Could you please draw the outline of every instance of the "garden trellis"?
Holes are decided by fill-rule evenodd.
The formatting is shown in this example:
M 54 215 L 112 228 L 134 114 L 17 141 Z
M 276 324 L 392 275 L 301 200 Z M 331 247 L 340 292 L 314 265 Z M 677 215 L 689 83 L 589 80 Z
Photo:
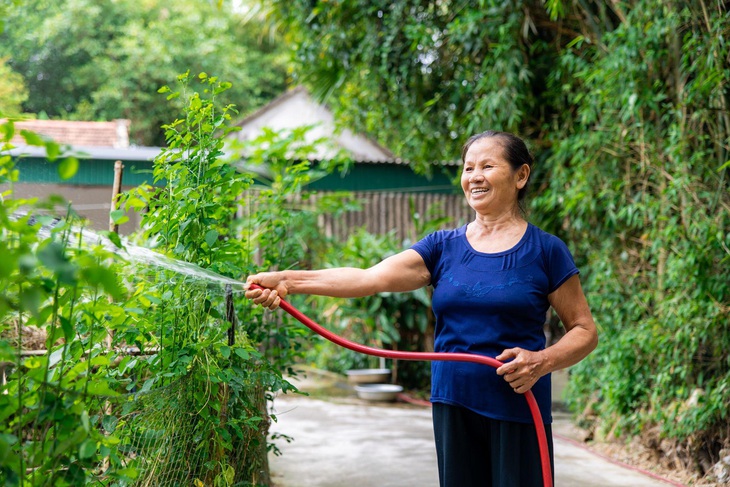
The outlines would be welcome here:
M 251 272 L 254 253 L 265 264 L 276 261 L 288 266 L 305 252 L 286 240 L 294 217 L 279 203 L 300 188 L 305 176 L 300 170 L 286 171 L 260 212 L 236 222 L 235 214 L 252 179 L 223 161 L 221 149 L 232 107 L 219 108 L 212 100 L 230 85 L 200 74 L 201 91 L 187 90 L 192 78 L 187 74 L 180 77 L 185 93 L 167 93 L 168 98 L 184 98 L 187 104 L 184 118 L 164 127 L 170 144 L 155 160 L 155 178 L 166 182 L 162 189 L 144 185 L 121 198 L 125 210 L 145 210 L 140 245 L 123 244 L 117 235 L 102 231 L 100 236 L 87 232 L 72 214 L 58 220 L 56 208 L 66 204 L 58 199 L 42 202 L 13 198 L 12 186 L 19 176 L 11 156 L 0 151 L 0 182 L 9 184 L 0 207 L 0 240 L 6 250 L 0 260 L 0 362 L 8 362 L 0 398 L 0 482 L 6 485 L 155 485 L 187 483 L 209 485 L 268 485 L 268 440 L 267 397 L 276 392 L 294 389 L 281 375 L 292 363 L 299 331 L 283 322 L 271 327 L 263 318 L 263 312 L 248 308 L 233 298 L 233 279 L 211 280 L 205 269 L 236 278 Z M 57 144 L 25 133 L 28 145 L 40 145 L 57 160 L 62 177 L 71 177 L 79 162 L 64 156 Z M 31 326 L 46 332 L 46 355 L 24 357 L 21 333 Z M 14 133 L 12 121 L 6 121 L 0 134 L 7 142 Z M 149 355 L 128 355 L 129 348 L 155 352 Z M 258 252 L 252 241 L 264 241 L 266 251 Z M 124 220 L 123 212 L 112 212 L 116 224 Z M 234 308 L 242 319 L 234 331 Z M 286 153 L 288 142 L 277 147 Z
M 174 317 L 171 330 L 159 329 L 150 336 L 155 347 L 136 347 L 121 336 L 110 350 L 103 325 L 85 336 L 86 342 L 74 366 L 66 365 L 74 356 L 79 341 L 67 339 L 48 352 L 20 352 L 17 362 L 4 363 L 3 391 L 5 400 L 15 396 L 23 403 L 7 418 L 20 448 L 4 465 L 0 476 L 6 484 L 39 485 L 78 484 L 81 477 L 104 483 L 165 486 L 199 483 L 206 485 L 224 481 L 229 484 L 243 476 L 231 467 L 251 464 L 252 443 L 259 441 L 267 424 L 261 417 L 261 405 L 265 402 L 264 389 L 256 379 L 258 365 L 255 350 L 236 346 L 231 324 L 236 315 L 231 307 L 234 293 L 241 290 L 241 283 L 128 243 L 120 250 L 109 240 L 86 230 L 70 227 L 65 247 L 82 251 L 87 247 L 101 247 L 116 259 L 126 287 L 145 289 L 147 309 L 126 307 L 129 314 L 166 314 Z M 56 411 L 62 407 L 82 410 L 75 434 L 80 440 L 78 458 L 85 461 L 85 473 L 63 463 L 64 430 L 57 423 Z M 221 385 L 186 348 L 187 344 L 207 340 L 216 343 L 221 353 L 222 369 L 227 369 L 229 382 Z M 54 228 L 46 226 L 36 230 L 50 239 Z M 221 435 L 229 437 L 225 447 L 215 440 Z M 32 224 L 34 219 L 24 216 L 18 221 Z M 18 481 L 20 469 L 25 470 L 25 481 Z M 105 381 L 112 377 L 117 387 L 109 387 Z M 103 375 L 95 374 L 90 367 L 103 369 Z M 38 404 L 47 405 L 44 410 L 36 411 Z M 161 366 L 167 372 L 154 374 Z M 249 400 L 234 400 L 236 394 Z M 77 378 L 88 373 L 86 382 Z M 210 410 L 210 403 L 222 406 Z M 117 328 L 118 333 L 129 333 Z

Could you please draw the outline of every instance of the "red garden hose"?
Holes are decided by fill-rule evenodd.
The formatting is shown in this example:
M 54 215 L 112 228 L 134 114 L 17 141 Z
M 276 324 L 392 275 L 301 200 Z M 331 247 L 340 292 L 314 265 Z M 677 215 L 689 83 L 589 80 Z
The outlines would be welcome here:
M 280 303 L 281 308 L 310 329 L 332 342 L 336 344 L 354 351 L 374 356 L 402 360 L 429 361 L 448 361 L 481 363 L 496 368 L 501 367 L 503 363 L 493 358 L 481 355 L 461 353 L 413 352 L 395 351 L 375 348 L 349 341 L 329 331 L 309 318 L 289 303 L 282 299 Z M 552 479 L 550 459 L 546 434 L 540 411 L 532 391 L 527 391 L 524 395 L 529 407 L 536 429 L 541 462 L 543 482 L 544 487 L 552 487 Z M 256 284 L 250 284 L 250 288 L 257 289 L 264 289 Z

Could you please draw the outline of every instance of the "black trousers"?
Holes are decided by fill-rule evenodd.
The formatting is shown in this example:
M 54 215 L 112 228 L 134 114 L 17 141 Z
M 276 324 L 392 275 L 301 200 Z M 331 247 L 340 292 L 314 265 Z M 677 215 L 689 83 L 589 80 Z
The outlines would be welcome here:
M 433 420 L 437 454 L 440 487 L 544 487 L 538 443 L 534 425 L 490 419 L 465 408 L 439 403 L 433 403 Z M 551 427 L 547 423 L 545 427 L 549 446 L 551 469 L 553 464 L 553 447 Z

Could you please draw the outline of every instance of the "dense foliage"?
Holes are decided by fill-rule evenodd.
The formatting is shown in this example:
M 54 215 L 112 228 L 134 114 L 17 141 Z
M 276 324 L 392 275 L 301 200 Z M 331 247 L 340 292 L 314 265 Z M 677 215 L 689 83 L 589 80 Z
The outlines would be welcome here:
M 597 351 L 573 371 L 571 403 L 598 431 L 642 436 L 655 447 L 661 443 L 668 460 L 705 474 L 717 460 L 720 448 L 730 446 L 730 288 L 727 277 L 730 249 L 729 144 L 730 16 L 726 2 L 705 0 L 693 2 L 648 0 L 615 1 L 429 1 L 378 2 L 370 0 L 313 2 L 293 0 L 268 2 L 270 14 L 294 44 L 298 62 L 294 76 L 312 85 L 349 123 L 366 130 L 403 157 L 425 166 L 435 159 L 456 159 L 461 142 L 470 134 L 486 129 L 514 130 L 531 141 L 538 160 L 534 173 L 537 195 L 531 202 L 531 219 L 567 240 L 582 268 L 584 285 L 600 329 L 601 343 Z
M 12 116 L 16 116 L 22 114 L 22 103 L 28 99 L 28 93 L 24 81 L 20 75 L 12 70 L 8 65 L 5 59 L 0 59 L 0 113 Z
M 7 59 L 8 66 L 23 77 L 29 95 L 23 104 L 23 112 L 51 118 L 91 120 L 131 119 L 131 142 L 141 145 L 164 145 L 165 139 L 160 127 L 171 119 L 170 105 L 155 93 L 158 88 L 188 69 L 194 72 L 214 72 L 233 83 L 232 89 L 222 95 L 226 102 L 236 104 L 243 114 L 280 95 L 286 86 L 286 58 L 280 45 L 256 21 L 246 22 L 242 12 L 233 11 L 229 2 L 186 0 L 173 2 L 124 0 L 120 1 L 104 0 L 26 0 L 9 9 L 3 17 L 5 28 L 0 34 L 0 59 Z
M 324 2 L 302 1 L 270 1 L 272 17 L 285 25 L 298 62 L 294 76 L 312 86 L 314 92 L 324 98 L 336 108 L 344 123 L 360 128 L 373 135 L 398 155 L 421 164 L 435 161 L 456 159 L 465 135 L 480 131 L 486 126 L 518 131 L 528 125 L 532 114 L 541 111 L 540 96 L 544 89 L 543 76 L 547 60 L 531 53 L 543 54 L 547 49 L 549 31 L 537 37 L 533 32 L 546 29 L 547 14 L 540 2 L 452 1 L 430 1 L 379 2 L 367 0 Z
M 602 347 L 576 371 L 572 401 L 585 415 L 600 417 L 603 432 L 642 434 L 650 441 L 669 438 L 662 448 L 671 460 L 705 473 L 717 460 L 720 449 L 728 446 L 730 418 L 730 282 L 726 271 L 730 262 L 730 204 L 728 176 L 730 46 L 724 40 L 730 33 L 727 10 L 721 4 L 685 6 L 662 2 L 644 2 L 623 14 L 613 31 L 590 35 L 562 54 L 559 68 L 552 73 L 551 86 L 561 86 L 561 95 L 571 109 L 554 128 L 563 138 L 554 142 L 545 196 L 537 200 L 539 211 L 550 212 L 563 219 L 564 234 L 586 262 L 586 288 L 594 295 L 592 306 L 602 326 Z
M 730 447 L 730 291 L 726 271 L 730 258 L 729 146 L 730 15 L 725 1 L 595 0 L 527 0 L 339 1 L 271 0 L 261 6 L 285 33 L 297 61 L 293 79 L 309 84 L 351 128 L 365 130 L 402 157 L 425 169 L 433 160 L 456 159 L 464 138 L 485 128 L 515 131 L 529 140 L 537 154 L 530 219 L 567 240 L 581 267 L 585 289 L 600 329 L 600 348 L 573 370 L 569 400 L 586 424 L 604 435 L 639 435 L 663 452 L 666 459 L 701 473 L 708 472 L 723 447 Z M 239 42 L 248 45 L 262 30 L 232 27 L 238 16 L 212 8 L 213 2 L 147 2 L 66 0 L 62 3 L 36 0 L 8 9 L 0 54 L 25 80 L 30 93 L 25 110 L 83 118 L 126 117 L 147 122 L 132 125 L 150 135 L 167 116 L 150 94 L 177 72 L 189 69 L 214 71 L 234 80 L 252 66 L 250 87 L 244 80 L 219 94 L 221 100 L 242 106 L 279 92 L 280 59 L 275 48 L 255 60 L 246 59 L 230 39 L 211 42 L 215 32 L 237 32 Z M 199 214 L 181 195 L 220 195 L 219 182 L 197 189 L 193 180 L 168 188 L 169 217 L 153 216 L 146 222 L 157 230 L 160 248 L 233 277 L 254 264 L 237 260 L 220 267 L 222 256 L 245 250 L 259 269 L 311 264 L 321 243 L 313 233 L 314 212 L 296 220 L 288 194 L 296 193 L 309 176 L 308 163 L 288 163 L 298 133 L 278 144 L 271 133 L 251 161 L 272 161 L 271 184 L 244 225 L 210 225 L 217 217 L 236 221 L 229 211 L 203 199 Z M 92 276 L 66 288 L 65 259 L 53 253 L 51 243 L 35 242 L 23 226 L 4 223 L 14 233 L 9 272 L 6 314 L 43 300 L 56 288 L 62 297 L 75 288 L 110 294 L 111 281 Z M 292 363 L 298 329 L 283 322 L 264 327 L 260 309 L 246 314 L 246 330 L 262 357 L 282 359 L 268 371 Z M 60 328 L 77 309 L 69 296 L 56 313 L 37 315 Z M 18 285 L 29 262 L 38 263 L 39 296 Z M 209 155 L 198 152 L 199 175 L 212 174 L 219 146 L 211 138 Z M 395 343 L 399 330 L 385 327 L 378 333 L 372 320 L 360 334 Z M 411 306 L 379 297 L 365 302 L 361 317 L 377 320 L 368 308 Z M 357 234 L 352 242 L 353 254 L 331 259 L 333 265 L 378 257 L 358 250 Z M 3 431 L 0 448 L 12 448 L 19 435 Z M 188 120 L 167 127 L 170 140 L 192 149 L 173 132 Z M 73 435 L 73 446 L 86 442 L 91 429 Z M 186 170 L 173 158 L 165 171 Z M 208 105 L 196 103 L 192 113 L 203 113 Z M 154 206 L 155 199 L 137 195 L 140 202 Z M 72 173 L 73 161 L 64 163 L 64 173 Z M 68 411 L 82 421 L 82 408 Z M 81 348 L 88 346 L 88 335 L 80 335 Z M 227 181 L 237 190 L 249 183 Z M 384 249 L 392 245 L 383 239 L 375 244 Z M 158 175 L 174 183 L 173 172 Z M 155 140 L 138 134 L 138 143 Z M 102 317 L 113 324 L 114 312 Z M 82 460 L 92 451 L 87 442 Z
M 0 182 L 3 186 L 0 208 L 0 247 L 3 257 L 0 267 L 0 366 L 4 378 L 0 395 L 0 480 L 5 485 L 19 485 L 24 477 L 27 485 L 76 485 L 84 476 L 84 469 L 98 461 L 100 452 L 108 452 L 114 441 L 97 428 L 102 419 L 89 411 L 101 411 L 99 401 L 83 401 L 81 397 L 105 395 L 111 392 L 109 382 L 97 380 L 107 374 L 112 356 L 98 347 L 106 335 L 106 326 L 120 322 L 124 313 L 121 306 L 109 304 L 109 298 L 124 300 L 125 292 L 112 269 L 113 255 L 99 247 L 82 248 L 70 243 L 80 229 L 72 227 L 73 217 L 67 218 L 44 235 L 39 233 L 41 225 L 54 222 L 54 218 L 43 213 L 59 201 L 40 202 L 12 198 L 12 185 L 19 175 L 10 156 L 0 152 Z M 52 353 L 42 356 L 20 357 L 29 326 L 44 329 Z M 23 133 L 28 144 L 44 146 L 49 155 L 59 153 L 59 147 L 51 142 L 42 142 L 35 134 Z M 3 148 L 14 132 L 13 122 L 2 123 L 1 139 Z M 60 172 L 70 175 L 74 172 L 72 163 Z
M 201 73 L 197 79 L 182 74 L 180 90 L 160 89 L 170 101 L 182 100 L 184 116 L 164 126 L 168 144 L 155 160 L 154 177 L 159 186 L 142 186 L 121 197 L 122 209 L 111 212 L 118 224 L 126 218 L 125 211 L 145 209 L 137 246 L 105 231 L 105 238 L 83 229 L 83 222 L 72 215 L 57 216 L 58 199 L 46 202 L 13 198 L 13 185 L 19 174 L 6 150 L 15 130 L 12 120 L 2 124 L 0 242 L 4 257 L 0 265 L 0 364 L 4 379 L 0 392 L 0 480 L 3 485 L 270 485 L 267 454 L 275 445 L 268 443 L 270 422 L 265 403 L 274 392 L 294 390 L 282 377 L 296 361 L 303 329 L 282 319 L 274 320 L 240 298 L 241 286 L 236 280 L 262 265 L 293 265 L 308 252 L 289 233 L 301 223 L 286 201 L 310 178 L 306 156 L 314 147 L 304 142 L 304 131 L 286 135 L 269 133 L 248 148 L 250 167 L 266 164 L 272 167 L 272 187 L 251 196 L 253 177 L 224 158 L 223 144 L 235 107 L 219 102 L 230 84 Z M 62 155 L 58 145 L 25 131 L 26 143 L 44 146 L 64 179 L 73 176 L 79 161 Z M 42 335 L 38 353 L 28 353 L 27 340 L 32 333 Z M 286 162 L 291 154 L 302 154 L 302 162 L 294 166 Z M 316 219 L 316 207 L 308 212 Z

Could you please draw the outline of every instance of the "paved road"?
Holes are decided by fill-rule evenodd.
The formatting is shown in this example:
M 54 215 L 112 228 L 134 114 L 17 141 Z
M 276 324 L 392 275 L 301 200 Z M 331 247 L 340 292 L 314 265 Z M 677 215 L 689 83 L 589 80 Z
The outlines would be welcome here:
M 278 397 L 274 402 L 274 412 L 278 418 L 270 430 L 295 438 L 293 442 L 276 441 L 284 455 L 269 457 L 275 487 L 438 487 L 430 408 L 397 403 L 391 404 L 371 403 L 357 399 L 352 393 L 322 398 L 289 395 Z M 567 417 L 556 414 L 554 418 L 555 472 L 555 487 L 607 487 L 620 486 L 643 487 L 667 487 L 667 484 L 614 464 L 571 442 L 560 438 L 570 434 L 571 425 Z

